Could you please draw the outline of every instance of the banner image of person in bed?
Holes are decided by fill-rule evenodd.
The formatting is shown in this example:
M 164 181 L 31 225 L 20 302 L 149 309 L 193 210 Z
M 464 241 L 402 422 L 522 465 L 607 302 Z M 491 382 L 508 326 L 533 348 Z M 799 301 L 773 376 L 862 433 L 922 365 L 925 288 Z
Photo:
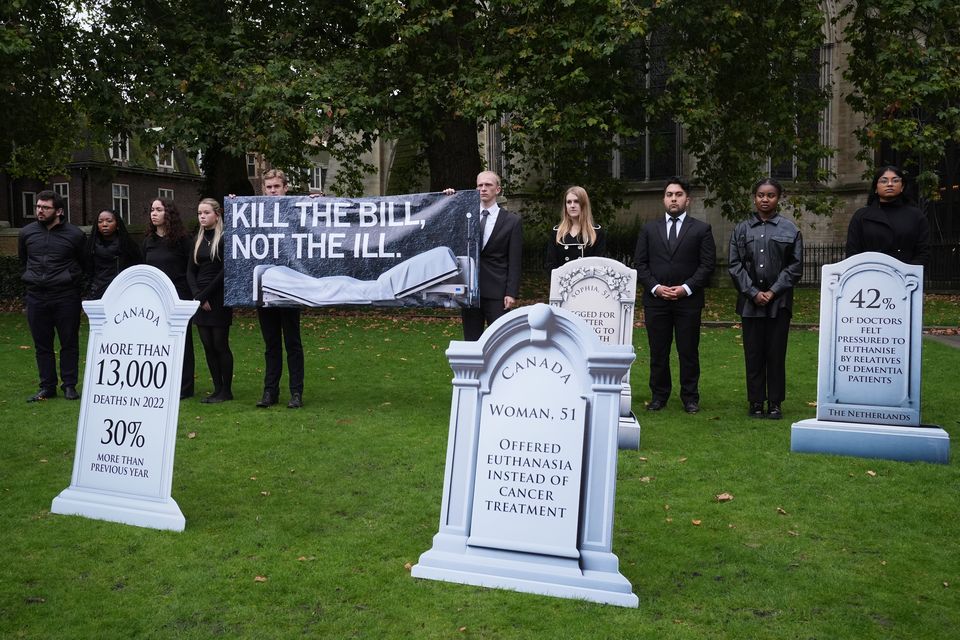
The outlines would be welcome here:
M 290 196 L 227 197 L 224 208 L 225 244 L 225 305 L 233 307 L 358 305 L 458 307 L 478 306 L 477 267 L 480 204 L 478 192 L 470 190 L 448 195 L 433 193 L 367 198 L 349 198 Z

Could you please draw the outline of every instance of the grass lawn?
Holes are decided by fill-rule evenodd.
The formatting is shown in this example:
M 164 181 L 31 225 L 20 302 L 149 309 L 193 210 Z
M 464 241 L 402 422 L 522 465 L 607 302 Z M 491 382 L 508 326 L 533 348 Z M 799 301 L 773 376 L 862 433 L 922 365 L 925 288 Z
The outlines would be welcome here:
M 79 404 L 57 399 L 37 404 L 23 402 L 35 389 L 35 364 L 23 315 L 0 313 L 0 367 L 9 377 L 0 412 L 5 441 L 0 452 L 0 638 L 772 638 L 955 638 L 960 628 L 960 473 L 956 464 L 934 465 L 789 453 L 790 421 L 815 416 L 817 332 L 798 329 L 791 334 L 786 419 L 780 422 L 747 419 L 740 333 L 735 327 L 703 330 L 702 412 L 688 417 L 673 398 L 665 412 L 643 413 L 647 374 L 646 335 L 637 328 L 633 391 L 642 430 L 641 451 L 620 452 L 613 548 L 641 603 L 637 610 L 410 578 L 406 565 L 428 549 L 438 526 L 452 380 L 443 350 L 460 335 L 459 322 L 450 318 L 320 312 L 305 314 L 303 328 L 307 367 L 306 407 L 296 411 L 284 408 L 254 409 L 262 384 L 262 344 L 253 314 L 238 317 L 231 336 L 237 363 L 234 402 L 205 406 L 196 398 L 182 402 L 172 493 L 188 521 L 180 534 L 48 513 L 52 499 L 71 482 Z M 923 418 L 957 436 L 960 402 L 948 372 L 960 367 L 960 350 L 924 341 Z M 197 392 L 211 389 L 198 340 Z M 946 324 L 957 326 L 957 306 L 944 303 Z M 714 307 L 732 321 L 732 304 L 723 299 Z M 716 502 L 723 491 L 735 496 L 731 502 Z

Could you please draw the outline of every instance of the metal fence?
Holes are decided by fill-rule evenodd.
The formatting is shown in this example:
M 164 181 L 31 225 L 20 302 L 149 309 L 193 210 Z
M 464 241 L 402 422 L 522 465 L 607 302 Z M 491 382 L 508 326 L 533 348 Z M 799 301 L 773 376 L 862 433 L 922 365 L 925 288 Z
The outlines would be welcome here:
M 930 257 L 924 269 L 924 291 L 930 291 L 960 289 L 960 244 L 956 243 L 932 244 L 930 250 Z M 846 257 L 844 244 L 834 245 L 808 245 L 804 247 L 804 271 L 801 286 L 819 286 L 821 280 L 821 269 L 823 265 L 839 262 Z
M 928 292 L 960 290 L 960 243 L 941 243 L 930 246 L 930 257 L 924 269 L 924 290 Z M 804 245 L 804 271 L 800 286 L 815 287 L 820 286 L 822 266 L 842 261 L 846 257 L 844 244 L 823 244 L 819 245 Z M 546 272 L 544 246 L 542 241 L 525 243 L 523 265 L 526 272 Z M 635 239 L 614 237 L 608 240 L 608 256 L 621 261 L 632 266 L 632 243 Z M 718 251 L 718 265 L 715 279 L 720 287 L 729 284 L 729 279 L 726 275 L 726 256 L 724 251 Z

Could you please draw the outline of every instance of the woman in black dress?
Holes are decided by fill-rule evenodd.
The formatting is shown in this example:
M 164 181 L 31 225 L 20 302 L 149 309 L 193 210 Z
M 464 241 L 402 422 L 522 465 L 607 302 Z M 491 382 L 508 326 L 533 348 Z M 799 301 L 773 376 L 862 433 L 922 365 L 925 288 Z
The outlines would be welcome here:
M 879 168 L 874 177 L 866 206 L 855 212 L 849 224 L 846 248 L 847 257 L 869 251 L 885 253 L 907 264 L 925 265 L 929 257 L 929 223 L 924 213 L 910 202 L 904 193 L 904 173 L 896 166 L 889 165 Z
M 554 236 L 548 243 L 546 263 L 548 269 L 552 270 L 572 260 L 589 256 L 606 257 L 606 243 L 604 230 L 594 223 L 588 193 L 580 186 L 571 186 L 565 193 L 561 224 L 553 228 Z
M 215 199 L 205 198 L 198 204 L 198 215 L 199 227 L 187 271 L 188 282 L 194 299 L 201 303 L 193 321 L 197 326 L 214 386 L 213 393 L 202 399 L 202 403 L 218 403 L 233 399 L 232 386 L 234 359 L 229 344 L 229 332 L 232 321 L 232 308 L 224 306 L 224 246 L 222 212 L 220 205 Z
M 89 282 L 88 299 L 100 299 L 109 285 L 120 272 L 128 267 L 142 262 L 142 255 L 140 249 L 130 236 L 122 219 L 113 210 L 103 210 L 99 214 L 85 248 L 85 266 Z
M 193 300 L 187 280 L 186 274 L 192 246 L 179 213 L 173 201 L 165 198 L 158 198 L 152 202 L 147 233 L 141 246 L 145 264 L 156 267 L 166 275 L 172 282 L 180 299 Z M 188 398 L 194 396 L 194 374 L 195 366 L 191 321 L 186 329 L 180 399 Z

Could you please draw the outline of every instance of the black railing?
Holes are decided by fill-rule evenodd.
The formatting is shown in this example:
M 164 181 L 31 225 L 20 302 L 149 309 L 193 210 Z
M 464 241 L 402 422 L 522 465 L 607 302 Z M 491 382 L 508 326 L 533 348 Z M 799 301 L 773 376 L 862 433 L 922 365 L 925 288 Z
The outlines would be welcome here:
M 941 243 L 930 246 L 930 257 L 924 271 L 924 290 L 929 292 L 944 290 L 960 290 L 960 243 Z M 821 270 L 824 265 L 842 261 L 846 256 L 844 244 L 823 244 L 819 245 L 804 245 L 804 271 L 801 285 L 806 287 L 819 286 L 821 279 Z M 545 273 L 545 251 L 544 244 L 542 240 L 536 242 L 525 242 L 523 262 L 525 273 Z M 633 239 L 615 236 L 608 238 L 608 256 L 632 266 Z M 715 278 L 719 286 L 727 286 L 730 280 L 726 276 L 726 255 L 722 251 L 718 255 L 718 266 Z

